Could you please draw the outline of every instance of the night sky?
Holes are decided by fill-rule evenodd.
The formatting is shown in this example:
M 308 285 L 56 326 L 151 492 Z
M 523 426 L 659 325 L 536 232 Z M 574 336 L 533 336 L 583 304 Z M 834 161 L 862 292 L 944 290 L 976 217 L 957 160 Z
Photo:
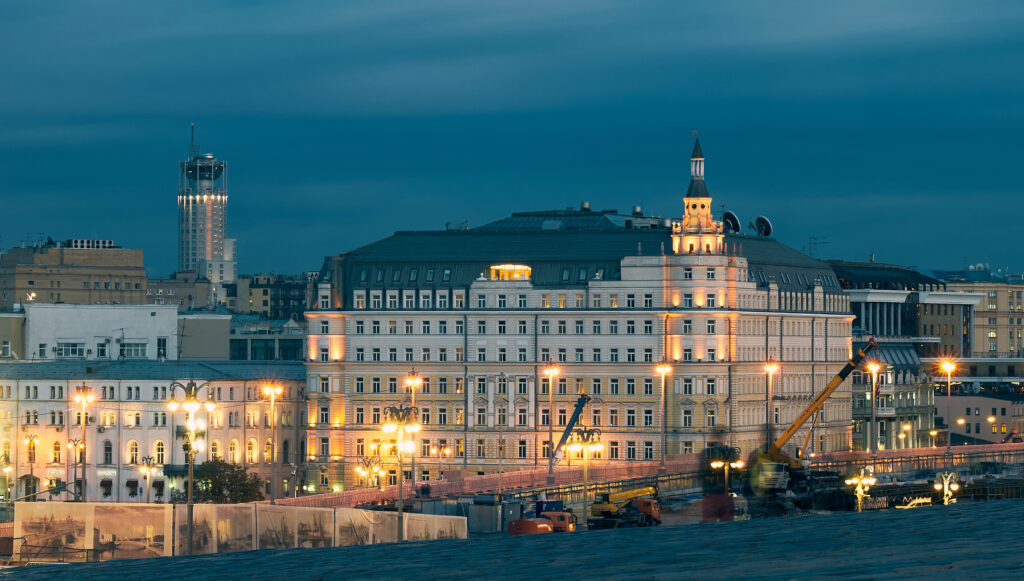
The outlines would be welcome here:
M 693 129 L 700 133 L 710 194 L 745 223 L 762 214 L 773 220 L 777 239 L 803 250 L 812 236 L 828 239 L 816 256 L 897 263 L 932 270 L 979 262 L 1024 271 L 1017 244 L 1023 211 L 1021 163 L 1024 152 L 1024 2 L 659 2 L 434 0 L 419 2 L 7 2 L 0 24 L 0 247 L 40 238 L 111 238 L 124 247 L 144 248 L 150 275 L 166 275 L 176 268 L 177 164 L 187 153 L 190 121 L 196 123 L 200 148 L 228 162 L 228 235 L 239 240 L 239 272 L 297 273 L 319 268 L 323 258 L 406 229 L 437 229 L 452 221 L 479 225 L 517 211 L 576 207 L 586 199 L 596 209 L 641 206 L 649 213 L 678 217 L 688 178 Z

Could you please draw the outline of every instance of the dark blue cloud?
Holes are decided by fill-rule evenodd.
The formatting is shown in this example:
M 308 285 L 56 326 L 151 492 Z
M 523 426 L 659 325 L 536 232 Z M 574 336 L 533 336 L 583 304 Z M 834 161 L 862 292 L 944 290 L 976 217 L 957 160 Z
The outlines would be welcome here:
M 239 238 L 240 269 L 245 272 L 313 270 L 325 256 L 403 229 L 441 227 L 450 220 L 478 224 L 518 210 L 574 206 L 584 199 L 601 208 L 641 205 L 649 211 L 677 215 L 687 179 L 690 130 L 699 129 L 707 156 L 707 179 L 715 200 L 743 216 L 770 215 L 782 240 L 801 249 L 813 235 L 829 237 L 820 254 L 937 267 L 958 267 L 965 259 L 1024 269 L 1015 251 L 1016 217 L 1022 215 L 1019 175 L 1024 6 L 1013 2 L 934 2 L 788 3 L 732 2 L 687 6 L 682 3 L 552 2 L 480 3 L 466 0 L 443 2 L 146 3 L 24 4 L 8 7 L 0 27 L 0 75 L 8 81 L 0 93 L 0 189 L 4 219 L 0 245 L 9 246 L 38 233 L 61 237 L 98 236 L 145 249 L 150 270 L 161 274 L 174 268 L 177 162 L 186 153 L 188 122 L 197 122 L 201 146 L 229 162 L 229 235 Z

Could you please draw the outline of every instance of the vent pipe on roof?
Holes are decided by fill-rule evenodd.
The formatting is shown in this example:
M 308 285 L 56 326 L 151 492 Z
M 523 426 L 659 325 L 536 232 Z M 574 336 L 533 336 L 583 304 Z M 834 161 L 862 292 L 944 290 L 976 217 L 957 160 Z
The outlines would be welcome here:
M 589 212 L 591 210 L 590 203 L 589 201 L 583 201 L 581 204 L 581 210 Z
M 642 209 L 641 205 L 637 205 L 633 207 L 633 211 L 632 215 L 635 216 L 643 216 Z

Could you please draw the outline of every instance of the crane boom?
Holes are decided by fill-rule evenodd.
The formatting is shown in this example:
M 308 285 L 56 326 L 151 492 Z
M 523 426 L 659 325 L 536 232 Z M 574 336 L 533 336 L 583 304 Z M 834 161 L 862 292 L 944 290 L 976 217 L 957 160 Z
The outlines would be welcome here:
M 561 460 L 562 456 L 560 451 L 570 435 L 578 420 L 585 406 L 591 399 L 588 395 L 581 394 L 576 403 L 574 411 L 568 421 L 565 429 L 556 447 L 551 450 L 551 454 L 549 462 L 549 469 L 554 467 L 557 462 Z M 549 412 L 549 421 L 553 420 Z
M 842 383 L 845 379 L 873 349 L 877 347 L 876 341 L 872 337 L 866 345 L 857 351 L 847 363 L 803 411 L 771 445 L 766 454 L 771 460 L 789 465 L 795 468 L 800 466 L 800 461 L 789 457 L 782 452 L 782 448 L 791 439 L 807 420 L 820 410 L 831 395 Z

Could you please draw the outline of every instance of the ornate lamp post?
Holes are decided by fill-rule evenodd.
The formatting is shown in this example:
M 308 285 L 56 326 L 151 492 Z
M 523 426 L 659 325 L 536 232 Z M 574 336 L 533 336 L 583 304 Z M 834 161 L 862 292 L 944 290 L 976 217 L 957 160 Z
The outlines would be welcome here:
M 667 420 L 666 397 L 666 376 L 672 372 L 672 367 L 665 362 L 655 368 L 661 379 L 660 409 L 661 415 L 661 459 L 658 472 L 664 474 L 666 471 L 665 459 L 667 451 Z
M 205 432 L 205 426 L 200 424 L 195 415 L 202 406 L 209 412 L 216 408 L 212 401 L 200 402 L 198 396 L 201 390 L 211 388 L 208 382 L 197 384 L 191 380 L 186 384 L 171 382 L 170 387 L 172 398 L 167 405 L 172 412 L 178 409 L 179 405 L 187 413 L 185 426 L 184 441 L 182 447 L 185 454 L 188 469 L 187 502 L 187 513 L 188 547 L 187 554 L 193 554 L 194 536 L 193 501 L 194 477 L 194 465 L 195 455 L 204 448 L 205 444 L 201 437 Z M 181 389 L 185 396 L 184 400 L 180 403 L 172 397 L 175 389 Z
M 947 374 L 947 420 L 946 418 L 947 431 L 946 455 L 951 455 L 951 436 L 952 432 L 951 427 L 952 423 L 950 420 L 952 415 L 951 398 L 951 374 L 957 368 L 954 362 L 950 360 L 945 360 L 940 365 L 941 370 Z
M 956 503 L 956 499 L 952 495 L 961 487 L 957 481 L 957 474 L 951 471 L 947 472 L 941 472 L 936 475 L 941 482 L 934 482 L 934 490 L 943 492 L 943 504 L 946 505 Z
M 12 468 L 5 457 L 5 465 L 3 468 L 5 479 L 5 521 L 12 520 L 11 509 L 11 485 L 10 480 Z
M 411 395 L 411 406 L 415 407 L 415 395 L 417 390 L 422 386 L 423 380 L 413 368 L 405 379 L 404 382 Z M 410 454 L 411 466 L 411 484 L 414 495 L 416 490 L 416 461 L 415 446 Z
M 73 461 L 73 479 L 72 481 L 74 498 L 77 502 L 85 499 L 80 496 L 80 490 L 77 484 L 78 464 L 79 458 L 84 452 L 85 445 L 84 441 L 76 438 L 69 438 L 67 445 Z
M 866 474 L 866 469 L 862 468 L 859 475 L 845 480 L 846 485 L 856 485 L 854 492 L 857 499 L 857 511 L 861 513 L 863 498 L 869 498 L 868 489 L 876 483 L 876 479 L 873 475 L 873 470 L 868 466 Z
M 877 446 L 877 437 L 875 436 L 876 424 L 876 416 L 877 380 L 877 376 L 881 366 L 876 361 L 872 361 L 867 364 L 867 368 L 871 374 L 871 393 L 869 397 L 871 408 L 871 425 L 869 426 L 867 452 L 873 452 Z
M 377 486 L 381 481 L 383 476 L 386 472 L 382 466 L 381 461 L 379 457 L 371 457 L 366 456 L 359 458 L 361 465 L 356 467 L 356 471 L 364 480 L 366 487 Z M 371 478 L 377 480 L 371 484 Z
M 39 437 L 35 434 L 26 434 L 24 441 L 27 447 L 27 455 L 30 467 L 30 475 L 29 486 L 32 490 L 25 489 L 26 495 L 31 494 L 31 500 L 34 501 L 36 500 L 37 487 L 34 475 L 34 465 Z
M 141 458 L 140 470 L 146 479 L 146 504 L 150 503 L 150 483 L 152 475 L 158 470 L 158 466 L 155 463 L 155 458 L 151 456 L 145 456 Z
M 432 456 L 437 456 L 438 460 L 438 480 L 442 480 L 442 458 L 446 456 L 450 456 L 452 452 L 451 448 L 447 446 L 443 447 L 445 448 L 431 447 L 430 452 Z
M 742 460 L 728 461 L 717 460 L 710 463 L 711 468 L 716 469 L 724 469 L 724 475 L 725 483 L 724 487 L 726 496 L 730 493 L 729 468 L 737 469 L 741 469 L 746 465 Z
M 411 454 L 415 448 L 415 440 L 404 440 L 405 433 L 414 438 L 415 434 L 419 432 L 421 427 L 417 420 L 418 416 L 417 408 L 409 406 L 387 406 L 383 411 L 385 423 L 381 426 L 384 433 L 397 433 L 397 454 L 399 466 L 398 475 L 398 497 L 397 501 L 398 519 L 398 542 L 404 542 L 404 472 L 402 454 L 407 453 Z
M 772 407 L 773 409 L 773 376 L 779 369 L 779 365 L 770 358 L 766 364 L 765 363 L 764 369 L 767 374 L 767 387 L 766 422 L 769 426 L 773 426 Z
M 82 479 L 82 484 L 80 494 L 81 500 L 84 502 L 87 498 L 87 455 L 86 430 L 88 419 L 87 410 L 87 406 L 93 402 L 95 398 L 91 390 L 87 386 L 83 385 L 78 388 L 73 399 L 75 403 L 81 405 L 81 416 L 80 416 L 82 427 L 81 447 Z
M 588 428 L 580 427 L 573 430 L 567 445 L 567 451 L 572 453 L 583 452 L 584 465 L 583 474 L 584 478 L 583 501 L 583 523 L 584 528 L 589 528 L 589 519 L 588 502 L 589 496 L 588 487 L 589 481 L 588 476 L 589 460 L 592 453 L 599 452 L 604 448 L 600 438 L 601 430 L 597 428 Z
M 554 412 L 553 405 L 553 395 L 555 378 L 560 374 L 560 370 L 557 366 L 551 365 L 542 370 L 548 380 L 549 404 L 548 411 L 549 441 L 549 455 L 550 453 L 547 481 L 548 485 L 554 484 L 555 480 L 553 469 L 556 450 L 554 449 L 553 432 L 553 416 Z
M 271 481 L 270 504 L 275 504 L 277 483 L 276 478 L 276 458 L 277 444 L 275 427 L 276 425 L 275 401 L 283 392 L 283 388 L 279 385 L 271 385 L 269 384 L 262 387 L 262 394 L 270 399 L 270 418 L 271 440 L 271 474 L 270 479 Z

